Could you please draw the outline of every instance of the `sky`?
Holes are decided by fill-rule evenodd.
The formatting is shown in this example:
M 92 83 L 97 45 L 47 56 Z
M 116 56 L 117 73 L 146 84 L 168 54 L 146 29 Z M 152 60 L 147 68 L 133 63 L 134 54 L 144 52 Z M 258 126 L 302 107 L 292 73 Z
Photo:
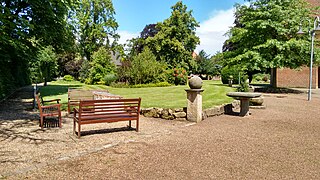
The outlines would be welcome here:
M 234 7 L 235 3 L 243 4 L 245 0 L 181 0 L 187 7 L 187 11 L 192 10 L 192 15 L 200 24 L 196 31 L 196 35 L 200 38 L 200 45 L 198 45 L 195 51 L 197 54 L 200 50 L 204 50 L 208 54 L 213 55 L 222 50 L 222 45 L 227 38 L 225 34 L 233 24 L 234 20 Z M 179 0 L 113 0 L 113 4 L 116 12 L 115 18 L 119 25 L 118 32 L 121 37 L 118 43 L 124 44 L 129 39 L 139 36 L 140 33 L 146 25 L 164 21 L 171 16 L 171 7 Z

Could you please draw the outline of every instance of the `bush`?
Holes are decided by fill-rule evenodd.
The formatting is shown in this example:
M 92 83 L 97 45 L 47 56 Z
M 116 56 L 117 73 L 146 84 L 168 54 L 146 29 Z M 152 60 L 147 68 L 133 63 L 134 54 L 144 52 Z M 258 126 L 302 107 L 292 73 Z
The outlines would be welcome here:
M 221 79 L 223 84 L 228 84 L 228 82 L 231 76 L 233 77 L 233 84 L 238 84 L 239 82 L 239 70 L 238 70 L 235 68 L 224 67 L 221 71 Z
M 103 81 L 104 79 L 105 85 L 109 86 L 112 85 L 110 84 L 114 82 L 119 78 L 114 74 L 107 74 L 109 75 L 105 75 Z
M 131 62 L 130 73 L 131 80 L 130 84 L 144 84 L 161 82 L 166 81 L 164 73 L 167 65 L 164 63 L 157 61 L 155 55 L 147 48 L 145 48 L 142 53 L 138 54 L 138 55 L 133 57 L 133 61 Z
M 249 92 L 249 84 L 248 77 L 249 76 L 245 75 L 241 77 L 241 80 L 240 85 L 237 89 L 238 92 Z
M 266 82 L 270 79 L 269 75 L 265 74 L 267 75 L 263 75 L 265 76 L 261 79 L 265 82 Z
M 155 87 L 166 87 L 171 86 L 171 84 L 167 82 L 152 83 L 146 84 L 142 84 L 130 85 L 123 83 L 119 83 L 121 82 L 116 83 L 112 82 L 110 86 L 116 88 L 140 88 Z
M 85 82 L 89 84 L 105 84 L 104 77 L 109 74 L 114 74 L 112 73 L 116 72 L 116 67 L 114 63 L 112 62 L 111 61 L 111 57 L 110 52 L 107 48 L 103 47 L 100 47 L 97 51 L 93 53 L 91 62 L 90 63 L 91 67 L 89 71 L 88 78 L 87 76 Z
M 73 81 L 75 79 L 70 75 L 65 75 L 63 78 L 64 81 Z
M 181 85 L 185 85 L 187 84 L 187 80 L 188 76 L 186 70 L 182 68 L 173 68 L 175 69 L 168 70 L 167 73 L 167 80 L 170 84 Z
M 259 73 L 257 75 L 256 73 L 253 77 L 253 79 L 257 82 L 262 81 L 266 82 L 270 79 L 270 75 L 269 74 Z

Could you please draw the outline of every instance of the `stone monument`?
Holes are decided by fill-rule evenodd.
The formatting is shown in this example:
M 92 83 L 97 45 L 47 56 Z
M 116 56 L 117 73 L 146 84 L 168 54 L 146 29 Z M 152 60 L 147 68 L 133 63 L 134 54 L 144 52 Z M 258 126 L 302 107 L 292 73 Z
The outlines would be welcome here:
M 205 90 L 201 89 L 202 85 L 202 80 L 201 78 L 197 76 L 193 76 L 189 81 L 189 85 L 190 89 L 186 89 L 185 91 L 187 92 L 187 99 L 188 103 L 187 108 L 187 120 L 189 121 L 196 122 L 200 122 L 202 119 L 202 96 L 203 95 L 199 94 Z

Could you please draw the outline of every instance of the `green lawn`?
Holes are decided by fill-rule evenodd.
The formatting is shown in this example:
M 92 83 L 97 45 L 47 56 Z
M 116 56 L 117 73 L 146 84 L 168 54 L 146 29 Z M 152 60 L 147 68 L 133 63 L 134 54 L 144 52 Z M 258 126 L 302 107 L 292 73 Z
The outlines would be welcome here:
M 180 86 L 160 87 L 138 88 L 114 88 L 102 85 L 86 85 L 82 83 L 75 81 L 71 82 L 59 81 L 53 81 L 47 86 L 40 89 L 41 94 L 45 99 L 60 98 L 62 99 L 63 109 L 66 109 L 67 101 L 67 92 L 69 87 L 75 88 L 90 89 L 98 89 L 109 90 L 110 93 L 123 96 L 125 98 L 131 98 L 142 97 L 142 107 L 148 107 L 177 108 L 186 107 L 187 103 L 185 89 L 188 89 L 188 86 Z M 223 84 L 219 81 L 204 81 L 202 89 L 204 89 L 203 96 L 203 109 L 205 109 L 218 105 L 231 102 L 232 98 L 227 97 L 226 93 L 235 90 Z

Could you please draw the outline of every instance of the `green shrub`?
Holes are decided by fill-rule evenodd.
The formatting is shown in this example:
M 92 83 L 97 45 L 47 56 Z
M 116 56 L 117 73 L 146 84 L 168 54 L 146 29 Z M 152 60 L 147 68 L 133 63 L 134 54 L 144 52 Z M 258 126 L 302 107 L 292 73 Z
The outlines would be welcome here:
M 64 81 L 73 81 L 75 79 L 70 75 L 65 75 L 63 78 Z
M 88 77 L 87 75 L 85 82 L 89 84 L 105 84 L 104 77 L 109 74 L 114 74 L 112 73 L 116 72 L 116 67 L 112 61 L 111 63 L 111 57 L 110 52 L 107 48 L 103 47 L 100 47 L 97 51 L 93 53 L 91 62 L 90 63 L 91 68 L 90 66 Z
M 248 77 L 249 76 L 245 75 L 241 77 L 241 81 L 239 87 L 237 89 L 238 92 L 249 92 L 249 84 Z
M 105 75 L 103 81 L 104 79 L 105 85 L 109 86 L 112 85 L 110 84 L 114 82 L 119 78 L 114 74 L 107 74 L 109 75 Z
M 270 78 L 268 74 L 265 74 L 263 78 L 261 79 L 265 82 L 267 82 Z
M 154 87 L 166 87 L 171 86 L 171 84 L 167 82 L 152 83 L 146 84 L 140 84 L 130 85 L 123 83 L 120 82 L 116 83 L 112 82 L 110 86 L 114 88 L 139 88 Z
M 133 57 L 133 59 L 131 63 L 130 72 L 130 80 L 131 80 L 130 84 L 144 84 L 161 82 L 166 81 L 165 76 L 165 70 L 167 66 L 166 64 L 161 62 L 157 61 L 155 55 L 147 48 L 145 48 L 141 53 Z
M 239 70 L 238 70 L 235 68 L 224 67 L 221 71 L 221 79 L 223 84 L 228 84 L 229 82 L 230 77 L 232 76 L 233 78 L 233 84 L 238 84 L 239 82 Z
M 269 74 L 259 73 L 257 75 L 256 73 L 253 77 L 253 79 L 257 82 L 262 81 L 266 82 L 270 79 L 270 75 Z
M 188 74 L 187 73 L 185 69 L 181 68 L 173 68 L 175 69 L 167 70 L 167 80 L 170 84 L 181 85 L 186 85 L 187 83 Z

